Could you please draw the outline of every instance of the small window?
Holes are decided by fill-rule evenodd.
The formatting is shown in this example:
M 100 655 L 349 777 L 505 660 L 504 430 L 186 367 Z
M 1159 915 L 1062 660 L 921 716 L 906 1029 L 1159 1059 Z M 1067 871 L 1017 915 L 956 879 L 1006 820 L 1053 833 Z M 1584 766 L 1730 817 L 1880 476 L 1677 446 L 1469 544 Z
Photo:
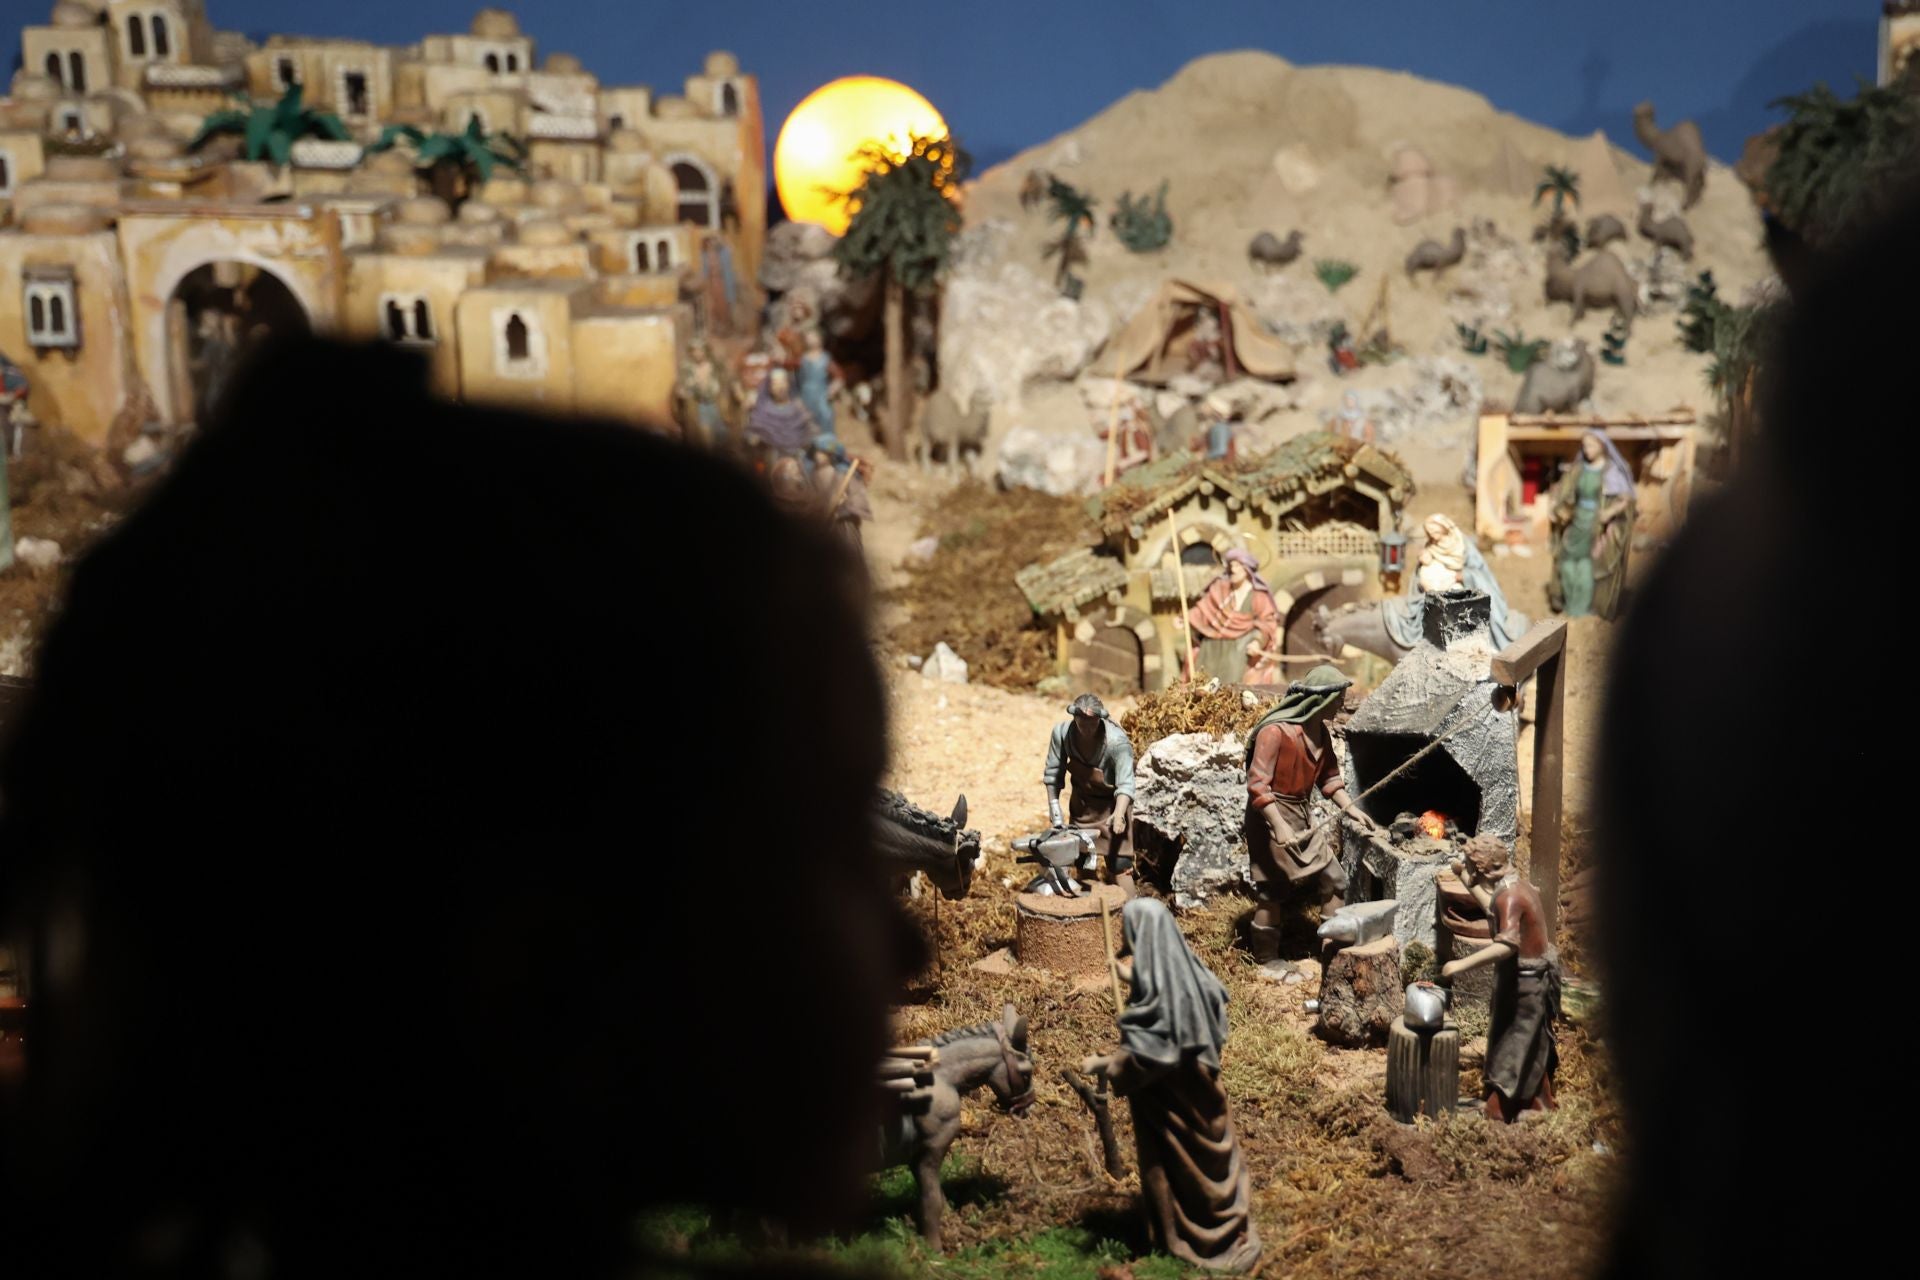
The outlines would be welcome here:
M 672 243 L 670 239 L 662 238 L 656 242 L 655 258 L 658 270 L 663 271 L 671 270 L 673 264 Z
M 497 75 L 501 70 L 501 65 L 499 57 L 496 53 L 490 52 L 484 56 L 483 63 L 486 70 Z
M 633 247 L 635 271 L 639 273 L 648 273 L 652 271 L 651 255 L 649 242 L 644 239 L 636 239 Z
M 27 315 L 27 342 L 37 348 L 78 348 L 79 338 L 73 281 L 70 274 L 29 278 L 25 284 L 25 308 Z
M 740 99 L 736 86 L 731 82 L 727 82 L 722 87 L 720 95 L 720 112 L 726 116 L 738 116 L 740 109 Z
M 529 329 L 524 319 L 516 312 L 510 316 L 505 327 L 506 352 L 508 360 L 514 362 L 524 362 L 530 359 Z
M 625 117 L 617 113 L 610 116 L 608 122 L 608 128 L 609 132 L 625 128 Z
M 506 70 L 510 72 L 517 72 L 519 69 L 519 61 L 516 53 L 510 52 L 506 56 Z
M 716 225 L 716 201 L 712 182 L 704 169 L 688 160 L 672 163 L 671 170 L 678 188 L 677 221 L 710 228 Z
M 146 53 L 146 29 L 143 15 L 137 13 L 129 16 L 127 20 L 127 39 L 129 52 L 132 57 L 144 57 Z
M 12 161 L 11 154 L 7 152 L 0 152 L 0 195 L 9 195 L 12 191 Z
M 424 295 L 388 294 L 382 297 L 382 327 L 385 337 L 390 341 L 402 344 L 430 344 L 435 341 L 430 305 Z
M 85 59 L 79 51 L 70 51 L 68 55 L 69 73 L 69 86 L 74 92 L 84 94 L 88 89 Z
M 299 83 L 298 71 L 294 60 L 290 57 L 281 57 L 276 60 L 275 67 L 275 74 L 278 87 L 283 90 L 289 89 Z
M 59 52 L 49 52 L 45 58 L 46 75 L 64 88 L 65 80 L 62 60 Z
M 63 132 L 70 134 L 84 134 L 86 130 L 83 115 L 78 109 L 67 108 L 62 112 L 61 121 Z
M 364 116 L 370 113 L 368 78 L 363 71 L 347 71 L 343 76 L 345 103 L 347 113 L 354 116 Z
M 151 18 L 152 41 L 154 52 L 157 57 L 167 57 L 171 54 L 169 29 L 165 17 L 155 13 Z

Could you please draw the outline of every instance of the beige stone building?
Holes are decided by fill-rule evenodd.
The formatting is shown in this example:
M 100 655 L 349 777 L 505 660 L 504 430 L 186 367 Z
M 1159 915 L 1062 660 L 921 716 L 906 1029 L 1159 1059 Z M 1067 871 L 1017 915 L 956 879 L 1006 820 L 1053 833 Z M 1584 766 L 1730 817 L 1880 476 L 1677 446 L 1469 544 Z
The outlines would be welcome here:
M 730 280 L 734 320 L 750 325 L 766 218 L 766 146 L 756 83 L 728 53 L 713 53 L 677 96 L 602 84 L 567 53 L 542 53 L 509 12 L 483 9 L 467 31 L 394 48 L 355 40 L 273 36 L 261 44 L 213 26 L 201 0 L 58 0 L 46 23 L 22 31 L 23 66 L 0 105 L 0 350 L 27 373 L 34 415 L 101 446 L 125 447 L 137 433 L 191 428 L 232 367 L 234 353 L 267 334 L 304 330 L 403 345 L 424 355 L 433 386 L 448 397 L 577 411 L 665 426 L 680 354 Z M 276 101 L 297 85 L 306 108 L 335 115 L 351 137 L 292 140 L 283 164 L 245 158 L 236 136 L 189 145 L 210 112 Z M 525 159 L 439 198 L 404 144 L 369 152 L 391 124 L 458 134 L 470 126 L 514 142 Z

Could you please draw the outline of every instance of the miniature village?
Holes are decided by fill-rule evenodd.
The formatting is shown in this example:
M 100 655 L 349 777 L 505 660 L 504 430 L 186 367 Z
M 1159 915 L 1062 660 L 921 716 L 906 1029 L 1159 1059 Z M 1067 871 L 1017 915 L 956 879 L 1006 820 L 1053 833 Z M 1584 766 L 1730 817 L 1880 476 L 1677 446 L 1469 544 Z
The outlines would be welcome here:
M 1641 575 L 1759 429 L 1752 391 L 1764 333 L 1788 295 L 1765 246 L 1765 218 L 1808 215 L 1800 114 L 1847 105 L 1811 92 L 1732 167 L 1709 157 L 1697 126 L 1648 104 L 1578 139 L 1499 112 L 1474 92 L 1367 67 L 1296 66 L 1265 52 L 1215 54 L 1008 161 L 975 173 L 958 131 L 871 142 L 836 227 L 779 217 L 774 142 L 753 69 L 715 51 L 672 93 L 605 84 L 504 9 L 407 46 L 224 31 L 220 0 L 63 0 L 21 34 L 22 64 L 0 104 L 0 404 L 7 422 L 0 545 L 0 716 L 32 682 L 35 651 L 74 563 L 168 474 L 255 348 L 305 332 L 394 345 L 418 355 L 438 396 L 613 420 L 734 461 L 798 519 L 826 523 L 873 586 L 873 646 L 890 688 L 892 764 L 873 816 L 877 848 L 935 959 L 898 998 L 894 1048 L 873 1070 L 893 1114 L 864 1235 L 780 1247 L 895 1274 L 1169 1277 L 1204 1271 L 1322 1276 L 1590 1274 L 1603 1254 L 1625 1126 L 1609 1078 L 1605 989 L 1588 938 L 1591 758 L 1611 638 Z M 1920 11 L 1887 5 L 1869 104 L 1903 100 Z M 648 1226 L 659 1250 L 693 1258 L 742 1247 L 735 1231 L 692 1205 Z M 30 983 L 0 951 L 0 1071 L 15 1063 Z

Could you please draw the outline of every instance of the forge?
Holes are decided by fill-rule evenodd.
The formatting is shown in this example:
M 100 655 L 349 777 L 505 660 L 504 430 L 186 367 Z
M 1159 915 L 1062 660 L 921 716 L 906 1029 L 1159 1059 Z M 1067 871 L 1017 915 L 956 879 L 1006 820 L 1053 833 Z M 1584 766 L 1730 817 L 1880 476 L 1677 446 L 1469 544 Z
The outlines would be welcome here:
M 1426 597 L 1422 638 L 1349 720 L 1341 742 L 1342 766 L 1354 796 L 1378 788 L 1359 803 L 1381 830 L 1364 834 L 1343 819 L 1343 857 L 1351 882 L 1350 901 L 1397 899 L 1394 932 L 1404 944 L 1418 941 L 1442 956 L 1440 906 L 1435 881 L 1462 839 L 1483 833 L 1514 842 L 1519 822 L 1518 719 L 1490 670 L 1496 652 L 1489 623 L 1491 605 L 1485 593 L 1461 591 Z M 1418 820 L 1431 814 L 1425 829 Z

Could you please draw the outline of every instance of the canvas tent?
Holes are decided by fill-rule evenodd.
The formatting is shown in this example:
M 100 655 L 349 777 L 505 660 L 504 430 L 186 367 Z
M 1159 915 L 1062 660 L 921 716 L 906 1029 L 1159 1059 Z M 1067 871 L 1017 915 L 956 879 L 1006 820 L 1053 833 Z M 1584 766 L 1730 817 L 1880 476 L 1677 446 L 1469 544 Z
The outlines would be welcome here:
M 1164 281 L 1154 298 L 1134 315 L 1109 342 L 1094 367 L 1112 376 L 1162 384 L 1185 366 L 1181 348 L 1204 309 L 1218 315 L 1231 377 L 1241 373 L 1273 381 L 1289 381 L 1296 375 L 1292 347 L 1265 329 L 1251 307 L 1232 285 Z

